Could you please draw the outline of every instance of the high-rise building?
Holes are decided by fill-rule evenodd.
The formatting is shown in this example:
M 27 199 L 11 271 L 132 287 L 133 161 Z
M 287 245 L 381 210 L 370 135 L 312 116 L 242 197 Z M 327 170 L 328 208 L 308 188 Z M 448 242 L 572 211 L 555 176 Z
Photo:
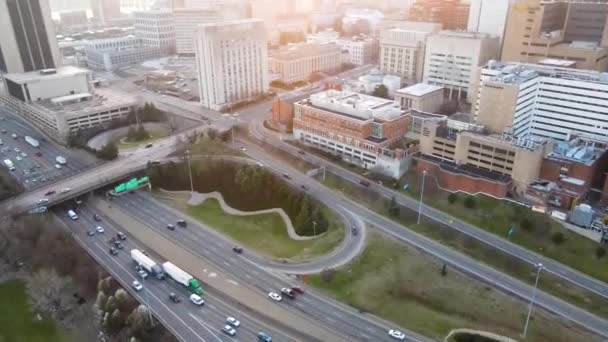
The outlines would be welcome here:
M 195 48 L 201 103 L 205 106 L 214 110 L 226 109 L 239 102 L 250 100 L 262 95 L 268 91 L 268 56 L 266 32 L 263 21 L 259 19 L 246 19 L 199 25 L 195 37 Z
M 218 22 L 222 18 L 222 14 L 220 10 L 216 8 L 175 8 L 173 11 L 175 34 L 176 52 L 179 56 L 186 57 L 194 57 L 195 53 L 194 44 L 194 35 L 199 24 Z
M 419 0 L 410 6 L 408 17 L 408 20 L 413 21 L 434 22 L 442 24 L 444 30 L 463 30 L 467 28 L 469 11 L 469 4 L 462 0 Z
M 143 44 L 149 46 L 158 48 L 162 52 L 168 54 L 173 54 L 175 51 L 175 29 L 172 11 L 169 9 L 151 9 L 153 10 L 141 11 L 136 11 L 132 13 L 134 19 L 135 35 L 142 40 Z
M 380 37 L 380 68 L 384 73 L 400 76 L 403 83 L 410 84 L 421 82 L 423 75 L 424 57 L 427 37 L 431 34 L 441 31 L 441 24 L 435 23 L 411 22 L 405 22 L 400 27 L 382 30 Z
M 517 61 L 527 63 L 536 63 L 547 58 L 568 60 L 576 62 L 575 68 L 603 71 L 608 70 L 608 28 L 606 24 L 608 16 L 608 0 L 585 1 L 571 0 L 555 0 L 550 2 L 541 0 L 518 0 L 517 4 L 511 6 L 507 20 L 502 52 L 502 61 Z
M 578 70 L 570 68 L 562 61 L 558 61 L 553 65 L 506 63 L 492 61 L 481 69 L 476 82 L 474 110 L 475 118 L 478 123 L 497 133 L 509 131 L 517 138 L 531 136 L 567 141 L 573 134 L 582 135 L 608 143 L 608 77 L 605 73 L 589 70 Z
M 471 0 L 468 21 L 468 31 L 486 33 L 497 36 L 502 40 L 504 33 L 508 12 L 511 4 L 515 2 L 514 0 Z
M 471 101 L 469 89 L 473 83 L 477 68 L 498 57 L 499 51 L 499 38 L 488 34 L 456 31 L 442 31 L 437 34 L 428 37 L 426 47 L 423 79 L 425 83 L 444 87 L 446 94 L 449 98 Z
M 61 59 L 51 16 L 51 12 L 48 1 L 44 0 L 0 0 L 0 49 L 0 72 L 14 73 L 59 67 Z

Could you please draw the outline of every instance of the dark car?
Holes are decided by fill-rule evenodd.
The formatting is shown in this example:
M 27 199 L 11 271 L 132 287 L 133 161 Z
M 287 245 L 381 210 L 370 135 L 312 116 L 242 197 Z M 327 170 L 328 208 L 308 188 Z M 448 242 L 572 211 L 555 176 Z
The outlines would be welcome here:
M 170 293 L 169 296 L 169 298 L 172 302 L 177 303 L 181 302 L 181 300 L 179 296 L 174 293 Z
M 119 254 L 118 253 L 118 252 L 114 247 L 110 247 L 109 250 L 110 254 L 115 255 Z
M 233 246 L 232 250 L 237 253 L 240 254 L 244 251 L 243 250 L 242 247 L 237 246 Z
M 150 148 L 154 146 L 152 144 L 148 144 L 144 146 L 146 147 L 144 148 Z
M 257 336 L 258 341 L 263 342 L 272 342 L 272 339 L 270 335 L 264 332 L 259 332 Z
M 283 177 L 287 179 L 291 179 L 291 177 L 288 173 L 284 173 L 283 176 Z
M 370 183 L 369 181 L 365 180 L 360 180 L 359 184 L 363 185 L 361 186 L 369 187 Z
M 301 150 L 299 150 L 298 153 L 302 155 L 305 155 L 307 153 L 305 151 Z
M 182 219 L 177 221 L 177 225 L 181 227 L 185 227 L 187 226 L 187 222 L 184 220 Z
M 166 228 L 172 231 L 175 230 L 175 226 L 172 224 L 167 224 Z
M 117 236 L 118 239 L 123 240 L 123 241 L 127 239 L 126 235 L 125 234 L 121 232 L 117 232 L 116 236 Z
M 121 242 L 117 240 L 113 242 L 113 245 L 118 249 L 122 249 L 124 248 Z
M 304 292 L 303 288 L 299 287 L 301 286 L 296 285 L 292 285 L 290 289 L 296 293 L 303 294 Z
M 100 222 L 102 220 L 100 216 L 98 214 L 94 214 L 94 215 L 93 217 L 96 222 Z
M 42 153 L 41 152 L 37 152 L 36 151 L 35 156 L 40 157 L 42 156 Z
M 305 191 L 307 191 L 309 188 L 305 185 L 301 185 L 301 189 Z
M 295 299 L 296 294 L 292 289 L 286 288 L 282 288 L 281 291 L 285 296 L 291 299 Z
M 90 236 L 94 236 L 95 234 L 95 232 L 93 231 L 87 231 L 87 235 Z
M 57 192 L 54 190 L 50 190 L 46 192 L 45 195 L 45 196 L 49 196 L 54 194 Z
M 357 236 L 358 232 L 358 231 L 354 226 L 353 228 L 352 226 L 351 231 L 353 235 L 353 236 Z

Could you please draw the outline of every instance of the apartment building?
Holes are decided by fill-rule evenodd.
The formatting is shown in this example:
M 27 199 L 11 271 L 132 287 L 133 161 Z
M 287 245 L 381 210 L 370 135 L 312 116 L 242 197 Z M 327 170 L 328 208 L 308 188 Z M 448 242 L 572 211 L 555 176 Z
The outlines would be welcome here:
M 0 72 L 9 73 L 18 73 L 57 67 L 61 65 L 61 58 L 56 38 L 54 26 L 48 0 L 24 0 L 20 1 L 10 0 L 0 0 L 0 49 Z
M 423 77 L 424 61 L 427 37 L 441 30 L 441 24 L 435 23 L 405 22 L 396 27 L 389 28 L 381 31 L 379 44 L 380 48 L 380 53 L 379 60 L 380 68 L 383 72 L 401 77 L 402 81 L 406 84 L 412 84 L 421 82 Z
M 158 48 L 163 54 L 171 54 L 175 53 L 175 29 L 172 11 L 169 9 L 150 9 L 152 10 L 138 11 L 134 11 L 132 14 L 134 20 L 135 36 L 141 39 L 144 45 Z
M 329 90 L 314 94 L 308 98 L 294 103 L 293 135 L 299 141 L 311 146 L 339 156 L 350 162 L 398 179 L 409 167 L 411 149 L 403 144 L 403 139 L 408 130 L 410 119 L 408 111 L 402 110 L 398 103 L 390 100 L 344 91 Z
M 272 53 L 270 57 L 271 73 L 279 75 L 280 81 L 288 84 L 299 81 L 308 81 L 313 73 L 320 72 L 336 73 L 340 71 L 342 57 L 340 48 L 333 44 L 298 44 L 284 47 Z
M 199 25 L 195 38 L 195 51 L 201 102 L 205 106 L 214 110 L 228 109 L 232 105 L 242 101 L 251 100 L 268 92 L 269 81 L 268 70 L 269 65 L 268 58 L 266 32 L 263 21 L 259 19 L 248 19 L 204 24 Z
M 432 35 L 427 38 L 424 67 L 423 82 L 429 84 L 444 87 L 447 97 L 454 99 L 472 101 L 470 94 L 470 88 L 473 83 L 478 68 L 499 55 L 499 41 L 498 37 L 482 33 L 454 31 L 442 31 L 437 34 Z
M 155 47 L 144 45 L 141 38 L 130 35 L 127 36 L 103 39 L 97 39 L 85 41 L 83 45 L 86 58 L 87 66 L 92 69 L 99 70 L 112 71 L 126 66 L 139 64 L 143 61 L 158 58 L 162 55 L 161 50 Z
M 445 30 L 466 30 L 468 22 L 469 12 L 469 4 L 467 1 L 459 0 L 418 0 L 410 6 L 408 14 L 408 20 L 420 22 L 429 22 L 440 23 Z
M 608 2 L 604 0 L 590 1 L 568 0 L 520 0 L 517 4 L 510 7 L 505 33 L 501 60 L 527 63 L 536 63 L 547 58 L 574 61 L 576 68 L 603 71 L 608 70 L 608 31 L 605 26 L 608 16 Z
M 560 66 L 564 61 L 550 61 L 544 61 L 546 65 L 534 64 L 504 63 L 493 61 L 481 68 L 476 83 L 476 99 L 473 110 L 476 122 L 497 133 L 508 131 L 518 138 L 529 136 L 547 138 L 560 141 L 568 141 L 572 135 L 584 135 L 599 141 L 608 141 L 608 74 L 590 70 L 579 70 Z
M 378 59 L 379 44 L 378 39 L 372 37 L 358 36 L 348 38 L 341 38 L 336 40 L 336 44 L 343 50 L 348 51 L 349 56 L 348 63 L 355 65 L 362 65 L 375 63 Z

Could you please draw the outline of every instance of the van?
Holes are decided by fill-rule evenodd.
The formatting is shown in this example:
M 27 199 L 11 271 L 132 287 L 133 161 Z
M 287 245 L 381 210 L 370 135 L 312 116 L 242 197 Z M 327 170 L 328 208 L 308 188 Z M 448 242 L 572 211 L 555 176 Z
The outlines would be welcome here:
M 73 220 L 77 220 L 78 218 L 77 214 L 72 210 L 68 210 L 68 216 Z

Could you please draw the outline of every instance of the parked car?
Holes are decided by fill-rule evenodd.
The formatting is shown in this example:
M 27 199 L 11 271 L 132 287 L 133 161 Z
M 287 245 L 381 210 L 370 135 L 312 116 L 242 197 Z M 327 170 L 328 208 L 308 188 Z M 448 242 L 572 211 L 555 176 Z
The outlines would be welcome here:
M 283 177 L 287 179 L 291 179 L 291 176 L 287 173 L 283 173 Z
M 149 148 L 153 147 L 153 144 L 147 144 L 146 143 L 145 148 Z

